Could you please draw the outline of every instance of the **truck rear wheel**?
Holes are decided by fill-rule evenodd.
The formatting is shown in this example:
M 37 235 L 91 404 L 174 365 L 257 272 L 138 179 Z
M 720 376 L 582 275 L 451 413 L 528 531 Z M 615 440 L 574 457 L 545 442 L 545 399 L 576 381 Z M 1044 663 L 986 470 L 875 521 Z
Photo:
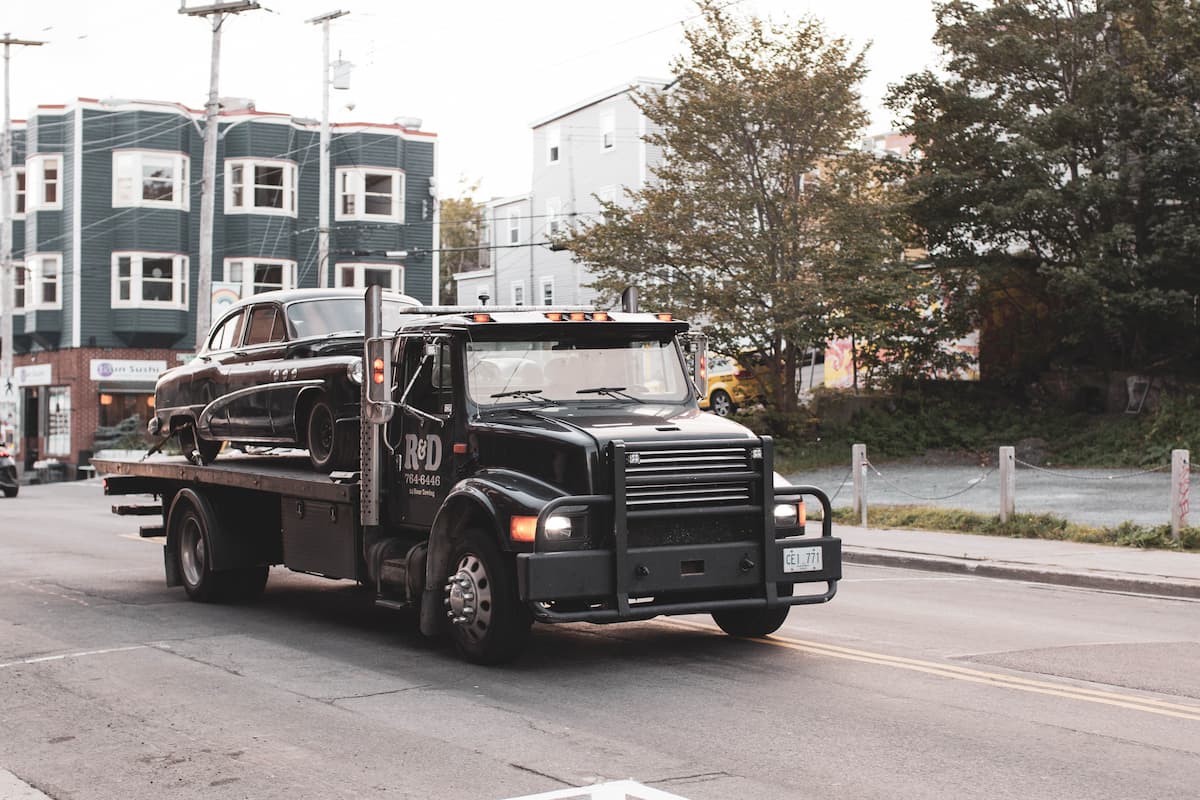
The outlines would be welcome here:
M 228 570 L 215 571 L 211 568 L 210 549 L 211 532 L 203 514 L 189 503 L 181 512 L 175 524 L 177 532 L 176 544 L 179 573 L 188 597 L 197 602 L 233 602 L 250 600 L 262 593 L 267 580 L 269 567 L 259 565 Z
M 450 623 L 452 637 L 460 654 L 469 661 L 481 664 L 495 664 L 509 661 L 517 656 L 527 640 L 533 617 L 518 595 L 513 564 L 502 555 L 498 547 L 486 533 L 477 529 L 467 529 L 453 548 L 444 602 Z
M 741 638 L 759 638 L 775 632 L 782 626 L 791 609 L 791 605 L 768 609 L 737 609 L 712 612 L 713 619 L 722 630 L 729 635 Z M 778 593 L 782 596 L 792 596 L 792 584 L 778 584 Z

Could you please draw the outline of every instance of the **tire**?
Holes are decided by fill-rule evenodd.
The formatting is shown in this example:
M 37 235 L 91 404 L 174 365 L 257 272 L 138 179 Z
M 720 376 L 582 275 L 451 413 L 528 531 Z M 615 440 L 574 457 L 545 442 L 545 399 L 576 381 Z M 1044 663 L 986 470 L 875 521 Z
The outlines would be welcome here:
M 711 412 L 721 417 L 728 417 L 732 415 L 736 408 L 729 394 L 725 391 L 721 389 L 717 389 L 712 393 L 709 403 L 709 408 Z
M 194 426 L 188 425 L 178 430 L 178 439 L 182 454 L 192 463 L 200 466 L 210 464 L 215 460 L 221 449 L 222 442 L 206 440 L 199 437 Z
M 480 529 L 465 530 L 452 550 L 449 575 L 445 591 L 445 603 L 450 624 L 450 632 L 458 651 L 466 660 L 479 664 L 496 664 L 510 661 L 518 655 L 527 641 L 532 623 L 532 615 L 519 598 L 513 561 L 502 554 L 493 539 Z
M 758 638 L 770 635 L 779 629 L 783 624 L 792 606 L 782 606 L 771 609 L 737 609 L 713 612 L 712 616 L 717 625 L 728 635 L 740 638 Z M 792 596 L 792 584 L 777 584 L 779 595 Z
M 176 553 L 180 576 L 189 599 L 199 602 L 214 603 L 247 601 L 260 595 L 265 587 L 270 567 L 260 565 L 223 571 L 213 571 L 208 557 L 210 534 L 202 514 L 190 503 L 181 512 L 179 519 L 174 523 L 177 529 Z
M 328 472 L 336 470 L 355 470 L 358 458 L 358 444 L 357 429 L 352 429 L 348 426 L 337 427 L 335 414 L 326 397 L 323 393 L 314 402 L 307 416 L 305 427 L 310 460 L 315 470 L 322 472 Z

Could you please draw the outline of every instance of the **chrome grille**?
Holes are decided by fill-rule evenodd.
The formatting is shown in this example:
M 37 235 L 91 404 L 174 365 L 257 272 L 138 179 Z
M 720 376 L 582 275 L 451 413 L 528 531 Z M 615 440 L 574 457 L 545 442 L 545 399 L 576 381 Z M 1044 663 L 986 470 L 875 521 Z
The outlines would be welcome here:
M 638 451 L 630 450 L 626 455 L 626 503 L 631 511 L 675 508 L 688 509 L 750 504 L 754 502 L 753 480 L 755 476 L 747 447 L 726 447 Z

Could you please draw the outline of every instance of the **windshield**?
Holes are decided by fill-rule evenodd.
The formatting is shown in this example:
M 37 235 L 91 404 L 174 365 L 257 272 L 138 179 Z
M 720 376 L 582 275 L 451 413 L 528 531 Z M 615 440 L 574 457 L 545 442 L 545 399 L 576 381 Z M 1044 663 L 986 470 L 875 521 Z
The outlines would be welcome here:
M 326 298 L 294 302 L 287 307 L 287 314 L 298 339 L 341 332 L 364 331 L 364 299 L 344 296 L 344 298 Z M 382 329 L 389 332 L 397 330 L 401 323 L 403 309 L 413 309 L 413 305 L 385 298 L 382 303 Z
M 626 340 L 606 342 L 564 338 L 544 341 L 467 342 L 468 387 L 471 399 L 480 406 L 507 404 L 547 404 L 567 401 L 631 404 L 654 402 L 683 403 L 689 396 L 688 382 L 672 340 Z

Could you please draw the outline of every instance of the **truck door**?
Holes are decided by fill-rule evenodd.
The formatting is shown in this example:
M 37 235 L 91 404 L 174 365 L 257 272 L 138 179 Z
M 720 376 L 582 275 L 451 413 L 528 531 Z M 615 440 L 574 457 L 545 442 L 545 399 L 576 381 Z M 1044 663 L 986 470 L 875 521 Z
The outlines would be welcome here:
M 453 484 L 455 455 L 453 451 L 455 432 L 462 421 L 455 399 L 455 371 L 452 365 L 452 348 L 447 340 L 426 341 L 423 337 L 405 337 L 399 365 L 398 389 L 410 410 L 399 409 L 393 423 L 399 430 L 399 438 L 392 441 L 395 472 L 399 477 L 398 518 L 405 524 L 428 528 Z

